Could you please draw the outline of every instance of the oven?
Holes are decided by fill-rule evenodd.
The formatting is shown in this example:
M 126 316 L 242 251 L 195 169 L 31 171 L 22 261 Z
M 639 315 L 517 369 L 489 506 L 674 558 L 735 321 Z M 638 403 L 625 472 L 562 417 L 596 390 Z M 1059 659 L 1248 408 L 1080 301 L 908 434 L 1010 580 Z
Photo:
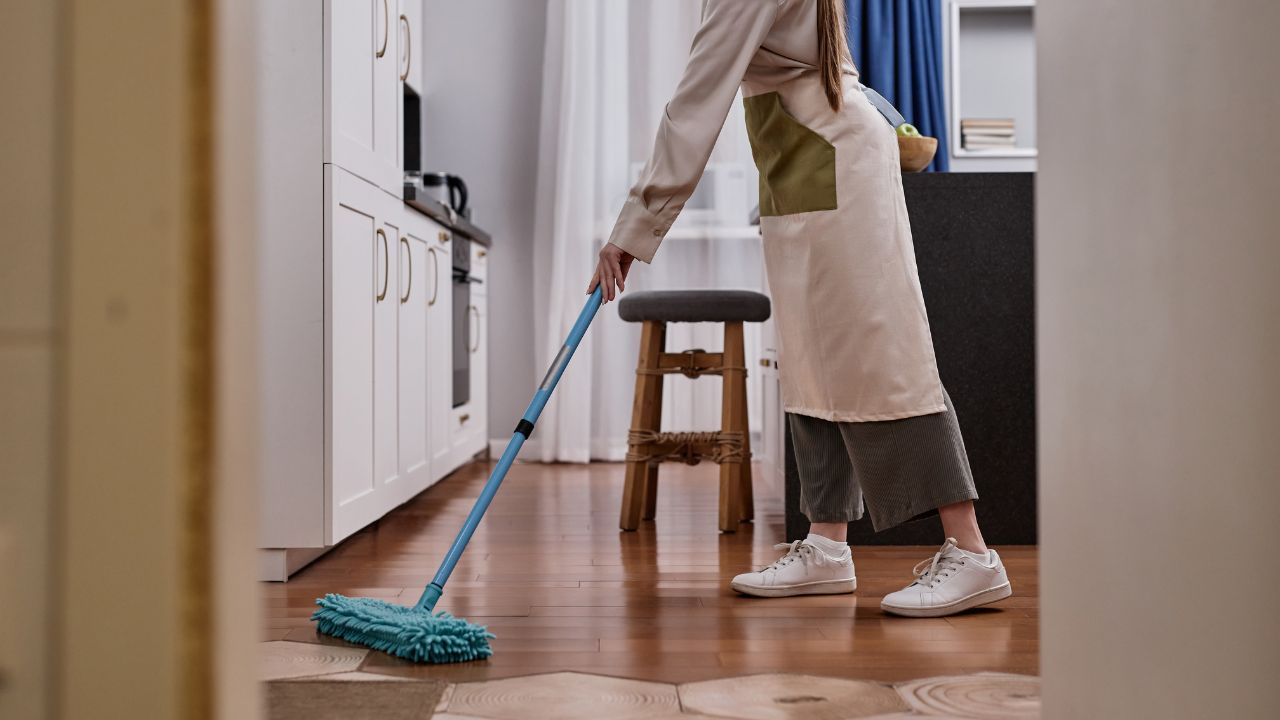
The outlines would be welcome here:
M 452 246 L 452 342 L 453 376 L 452 405 L 455 409 L 470 402 L 472 345 L 471 298 L 471 286 L 483 282 L 471 276 L 471 240 L 454 234 Z

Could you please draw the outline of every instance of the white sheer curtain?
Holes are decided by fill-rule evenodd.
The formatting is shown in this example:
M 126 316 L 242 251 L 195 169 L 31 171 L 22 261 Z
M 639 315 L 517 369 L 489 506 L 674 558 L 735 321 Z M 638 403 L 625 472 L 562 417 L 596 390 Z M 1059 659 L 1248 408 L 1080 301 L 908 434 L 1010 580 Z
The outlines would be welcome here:
M 550 0 L 547 21 L 535 229 L 535 330 L 540 346 L 533 360 L 540 370 L 550 363 L 581 308 L 598 249 L 608 235 L 637 168 L 649 155 L 658 121 L 684 67 L 700 15 L 699 0 Z M 639 327 L 619 320 L 614 303 L 603 307 L 538 425 L 527 457 L 550 461 L 620 460 L 625 454 L 631 407 Z M 742 120 L 741 103 L 735 103 L 710 162 L 737 176 L 738 183 L 721 187 L 740 188 L 742 216 L 698 224 L 681 218 L 649 267 L 636 262 L 626 291 L 646 289 L 738 288 L 760 290 L 764 285 L 760 241 L 746 225 L 745 209 L 756 203 L 756 177 Z M 663 427 L 674 431 L 718 428 L 720 395 L 719 379 L 692 380 L 668 375 L 665 385 Z M 720 325 L 670 325 L 667 350 L 698 348 L 715 351 L 721 348 Z M 746 334 L 748 367 L 759 357 L 760 328 L 748 324 Z M 753 427 L 759 427 L 759 386 L 751 381 L 749 393 Z

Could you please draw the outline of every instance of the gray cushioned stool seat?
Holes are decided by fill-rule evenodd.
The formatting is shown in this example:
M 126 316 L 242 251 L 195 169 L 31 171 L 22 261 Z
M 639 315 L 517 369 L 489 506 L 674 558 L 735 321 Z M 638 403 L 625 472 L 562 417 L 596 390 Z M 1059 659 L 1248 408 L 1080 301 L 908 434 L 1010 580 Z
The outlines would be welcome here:
M 619 302 L 618 312 L 622 320 L 630 322 L 656 321 L 675 322 L 761 322 L 770 318 L 771 308 L 769 297 L 757 292 L 740 290 L 678 290 L 674 291 L 646 291 L 623 295 Z

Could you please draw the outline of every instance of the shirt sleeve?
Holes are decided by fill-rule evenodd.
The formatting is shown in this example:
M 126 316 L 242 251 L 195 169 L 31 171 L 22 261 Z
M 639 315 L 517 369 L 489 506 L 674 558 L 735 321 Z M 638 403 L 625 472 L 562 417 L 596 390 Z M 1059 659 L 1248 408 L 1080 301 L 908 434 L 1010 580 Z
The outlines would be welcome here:
M 673 99 L 666 105 L 650 158 L 629 193 L 608 241 L 648 264 L 664 237 L 698 183 L 752 58 L 766 38 L 778 13 L 780 0 L 706 0 L 700 27 L 694 38 L 689 60 Z

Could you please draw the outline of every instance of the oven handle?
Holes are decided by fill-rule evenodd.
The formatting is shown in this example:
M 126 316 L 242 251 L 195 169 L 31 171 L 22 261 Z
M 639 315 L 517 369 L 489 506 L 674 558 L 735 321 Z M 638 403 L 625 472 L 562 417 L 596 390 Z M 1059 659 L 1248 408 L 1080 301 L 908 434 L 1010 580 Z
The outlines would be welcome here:
M 479 349 L 481 340 L 479 336 L 480 334 L 480 320 L 478 308 L 474 305 L 470 305 L 468 308 L 468 314 L 475 317 L 475 326 L 476 330 L 474 336 L 474 345 L 468 351 L 473 354 Z

